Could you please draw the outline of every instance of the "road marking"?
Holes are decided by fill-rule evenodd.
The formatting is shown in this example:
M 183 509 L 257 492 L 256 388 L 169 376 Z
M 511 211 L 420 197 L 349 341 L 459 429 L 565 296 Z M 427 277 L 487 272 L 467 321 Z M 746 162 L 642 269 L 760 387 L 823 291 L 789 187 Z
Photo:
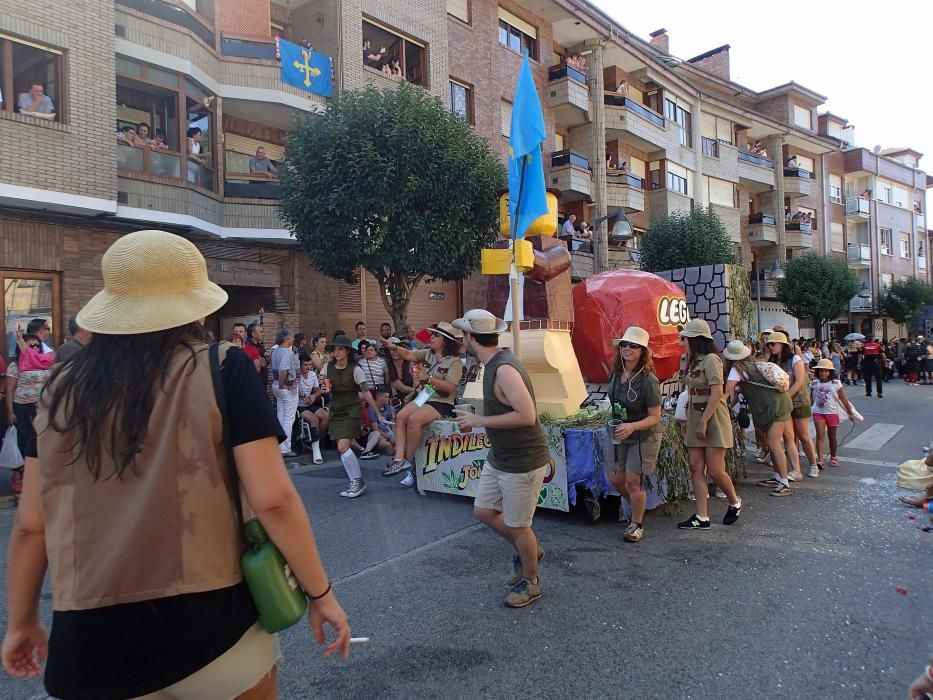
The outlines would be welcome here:
M 866 459 L 839 455 L 840 462 L 892 468 L 896 468 L 900 466 L 901 462 L 894 462 Z M 749 455 L 753 455 L 756 451 L 756 447 L 750 447 L 746 449 Z M 767 467 L 770 465 L 762 464 L 763 467 Z
M 845 443 L 844 447 L 850 449 L 856 449 L 868 451 L 878 451 L 905 426 L 896 424 L 875 423 L 851 441 Z

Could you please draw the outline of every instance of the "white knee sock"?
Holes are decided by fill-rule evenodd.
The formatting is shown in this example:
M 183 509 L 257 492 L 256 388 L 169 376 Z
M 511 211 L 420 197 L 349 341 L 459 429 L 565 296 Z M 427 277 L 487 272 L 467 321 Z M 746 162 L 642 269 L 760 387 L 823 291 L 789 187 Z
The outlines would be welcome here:
M 356 456 L 352 450 L 348 450 L 341 454 L 341 460 L 349 479 L 353 480 L 361 478 L 361 468 Z

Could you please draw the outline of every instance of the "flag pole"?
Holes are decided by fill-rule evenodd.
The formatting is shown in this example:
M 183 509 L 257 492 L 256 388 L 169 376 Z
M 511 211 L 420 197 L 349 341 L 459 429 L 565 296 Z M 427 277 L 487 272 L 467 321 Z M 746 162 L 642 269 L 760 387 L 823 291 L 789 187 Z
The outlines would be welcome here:
M 522 161 L 518 195 L 515 208 L 515 216 L 511 218 L 511 249 L 512 259 L 510 273 L 510 288 L 512 303 L 512 350 L 515 356 L 520 359 L 520 335 L 519 288 L 518 273 L 516 263 L 516 248 L 517 244 L 516 227 L 519 215 L 527 162 L 527 156 L 523 156 Z

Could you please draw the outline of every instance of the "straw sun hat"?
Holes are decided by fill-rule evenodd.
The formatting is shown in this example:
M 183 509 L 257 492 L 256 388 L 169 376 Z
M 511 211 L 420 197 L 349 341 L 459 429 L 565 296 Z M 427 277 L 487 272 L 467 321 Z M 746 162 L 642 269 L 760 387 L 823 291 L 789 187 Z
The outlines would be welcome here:
M 453 326 L 462 331 L 473 334 L 502 334 L 507 328 L 507 324 L 505 320 L 500 319 L 485 309 L 473 309 L 466 312 L 462 318 L 458 318 L 453 322 Z
M 821 359 L 813 368 L 815 372 L 821 369 L 827 369 L 832 371 L 835 373 L 836 370 L 831 360 L 829 359 Z
M 708 323 L 702 319 L 695 318 L 691 320 L 684 326 L 680 332 L 680 336 L 689 338 L 696 337 L 703 337 L 712 340 L 712 335 Z
M 194 244 L 185 238 L 161 230 L 145 230 L 128 234 L 112 244 L 103 257 L 101 265 L 104 287 L 78 313 L 76 321 L 84 330 L 107 335 L 134 335 L 176 328 L 204 318 L 220 309 L 227 301 L 228 293 L 208 279 L 205 260 Z
M 727 359 L 731 361 L 738 361 L 747 358 L 751 353 L 751 352 L 747 345 L 740 340 L 730 340 L 722 354 Z
M 789 342 L 787 336 L 783 332 L 775 331 L 768 336 L 766 340 L 767 343 L 782 343 L 789 346 Z
M 617 339 L 613 339 L 612 343 L 615 347 L 624 342 L 634 343 L 646 349 L 649 345 L 650 338 L 647 331 L 639 327 L 632 326 L 626 329 L 622 338 Z

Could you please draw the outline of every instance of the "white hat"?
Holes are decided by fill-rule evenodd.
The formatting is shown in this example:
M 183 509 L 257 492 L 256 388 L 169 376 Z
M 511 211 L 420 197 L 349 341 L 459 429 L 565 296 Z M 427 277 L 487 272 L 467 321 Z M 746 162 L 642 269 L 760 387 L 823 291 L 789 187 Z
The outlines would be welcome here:
M 427 329 L 432 333 L 437 333 L 451 340 L 457 341 L 459 339 L 456 328 L 451 324 L 445 321 L 438 322 Z
M 704 337 L 712 340 L 712 336 L 709 325 L 705 320 L 697 318 L 693 318 L 680 330 L 680 336 L 689 338 L 696 337 Z
M 747 358 L 751 353 L 751 352 L 747 345 L 740 340 L 730 340 L 722 354 L 727 359 L 733 361 L 741 360 Z
M 80 327 L 91 332 L 109 335 L 130 335 L 154 332 L 183 326 L 208 316 L 226 304 L 228 296 L 224 290 L 209 280 L 205 260 L 197 247 L 189 240 L 161 230 L 143 230 L 124 236 L 111 245 L 103 257 L 101 265 L 104 287 L 77 314 L 76 321 Z
M 473 309 L 466 312 L 463 317 L 453 321 L 454 327 L 468 333 L 475 334 L 499 334 L 505 332 L 508 327 L 506 321 L 500 319 L 485 309 Z
M 648 348 L 650 339 L 648 332 L 640 327 L 633 326 L 626 329 L 622 338 L 613 340 L 613 345 L 616 346 L 623 342 L 628 342 L 636 344 L 644 348 Z

